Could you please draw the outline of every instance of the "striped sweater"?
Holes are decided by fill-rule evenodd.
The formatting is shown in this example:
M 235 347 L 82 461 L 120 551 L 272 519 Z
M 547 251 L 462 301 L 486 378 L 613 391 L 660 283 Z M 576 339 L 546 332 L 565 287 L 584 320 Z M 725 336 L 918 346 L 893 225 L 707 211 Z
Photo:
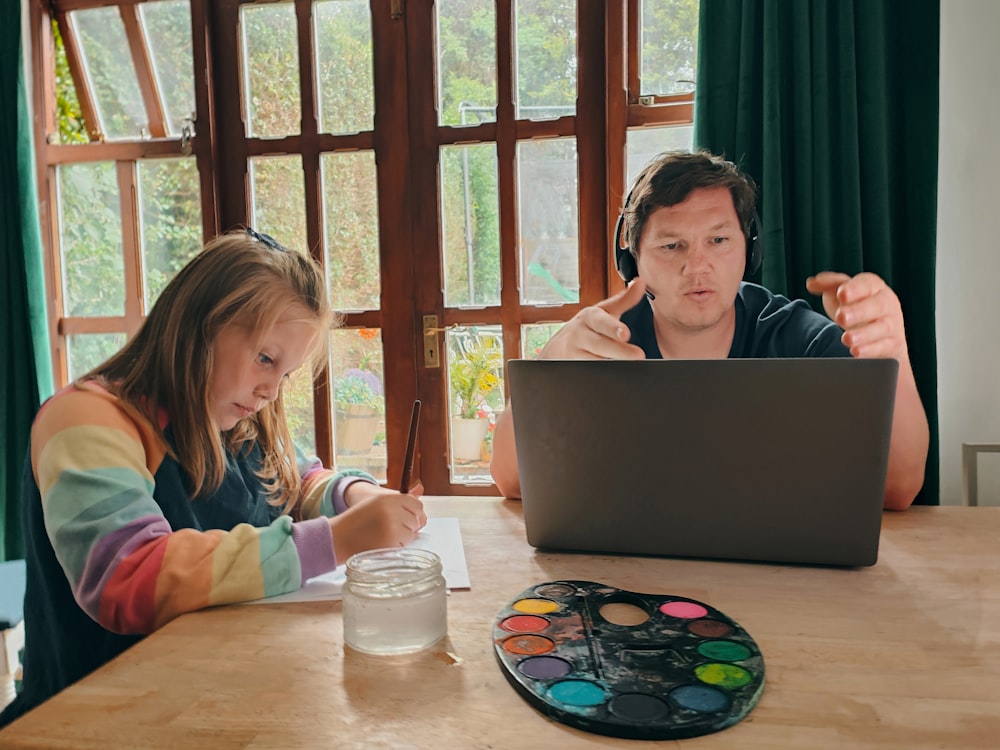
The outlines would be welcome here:
M 66 388 L 43 405 L 32 428 L 30 456 L 25 468 L 22 502 L 27 564 L 24 677 L 22 693 L 0 717 L 0 727 L 109 660 L 141 638 L 181 614 L 205 607 L 261 598 L 295 590 L 308 578 L 335 568 L 337 560 L 327 517 L 345 509 L 344 492 L 353 481 L 375 481 L 361 472 L 333 472 L 298 452 L 298 470 L 304 481 L 300 501 L 289 516 L 266 502 L 266 493 L 255 473 L 261 462 L 258 448 L 228 457 L 224 484 L 211 496 L 191 499 L 182 471 L 150 423 L 94 384 Z M 164 425 L 168 442 L 172 439 L 170 425 Z

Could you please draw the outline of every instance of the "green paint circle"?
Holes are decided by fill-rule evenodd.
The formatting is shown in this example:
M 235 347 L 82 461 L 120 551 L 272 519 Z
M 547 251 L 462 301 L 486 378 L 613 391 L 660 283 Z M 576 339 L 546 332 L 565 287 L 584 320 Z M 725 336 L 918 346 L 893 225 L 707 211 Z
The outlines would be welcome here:
M 749 684 L 753 678 L 752 673 L 741 667 L 731 664 L 709 663 L 700 665 L 694 669 L 697 678 L 705 683 L 726 688 L 737 688 Z
M 742 644 L 733 641 L 725 640 L 714 640 L 701 643 L 698 647 L 697 650 L 701 655 L 714 660 L 730 662 L 743 660 L 751 656 L 751 650 Z

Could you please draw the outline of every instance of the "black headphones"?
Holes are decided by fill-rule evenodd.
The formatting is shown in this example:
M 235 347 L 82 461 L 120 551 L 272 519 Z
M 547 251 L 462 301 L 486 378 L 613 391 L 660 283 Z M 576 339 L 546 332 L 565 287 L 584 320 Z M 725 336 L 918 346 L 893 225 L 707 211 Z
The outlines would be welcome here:
M 627 194 L 622 211 L 616 223 L 614 245 L 616 267 L 620 276 L 627 283 L 638 276 L 636 257 L 631 247 L 622 247 L 622 237 L 624 221 L 624 211 L 628 208 L 632 195 L 633 187 Z M 747 234 L 747 240 L 746 249 L 747 259 L 744 279 L 759 270 L 763 257 L 763 246 L 760 228 L 761 224 L 759 216 L 755 208 Z

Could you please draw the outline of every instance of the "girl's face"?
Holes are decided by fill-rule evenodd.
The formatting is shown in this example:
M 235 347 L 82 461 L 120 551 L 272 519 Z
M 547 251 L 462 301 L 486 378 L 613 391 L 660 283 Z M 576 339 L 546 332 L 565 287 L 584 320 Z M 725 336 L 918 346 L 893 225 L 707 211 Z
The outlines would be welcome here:
M 284 379 L 302 365 L 314 342 L 317 331 L 310 312 L 302 305 L 292 305 L 258 343 L 256 332 L 237 325 L 226 326 L 217 335 L 213 344 L 214 370 L 210 387 L 211 409 L 222 431 L 231 430 L 240 420 L 252 415 L 277 398 Z

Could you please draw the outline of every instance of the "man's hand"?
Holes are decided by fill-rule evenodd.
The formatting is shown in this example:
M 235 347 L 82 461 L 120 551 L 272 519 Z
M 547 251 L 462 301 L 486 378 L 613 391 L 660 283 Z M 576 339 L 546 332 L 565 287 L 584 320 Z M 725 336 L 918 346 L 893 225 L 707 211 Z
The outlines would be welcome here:
M 645 355 L 640 347 L 629 344 L 630 332 L 620 319 L 621 315 L 639 303 L 645 290 L 645 283 L 637 277 L 625 290 L 592 306 L 582 309 L 551 338 L 539 355 L 541 359 L 643 359 Z
M 859 358 L 875 358 L 888 357 L 898 359 L 901 363 L 908 362 L 908 353 L 905 337 L 903 317 L 898 297 L 879 276 L 867 272 L 851 277 L 846 274 L 833 272 L 822 272 L 806 280 L 806 288 L 813 294 L 822 295 L 823 306 L 828 316 L 844 329 L 843 342 L 850 350 L 852 356 Z

